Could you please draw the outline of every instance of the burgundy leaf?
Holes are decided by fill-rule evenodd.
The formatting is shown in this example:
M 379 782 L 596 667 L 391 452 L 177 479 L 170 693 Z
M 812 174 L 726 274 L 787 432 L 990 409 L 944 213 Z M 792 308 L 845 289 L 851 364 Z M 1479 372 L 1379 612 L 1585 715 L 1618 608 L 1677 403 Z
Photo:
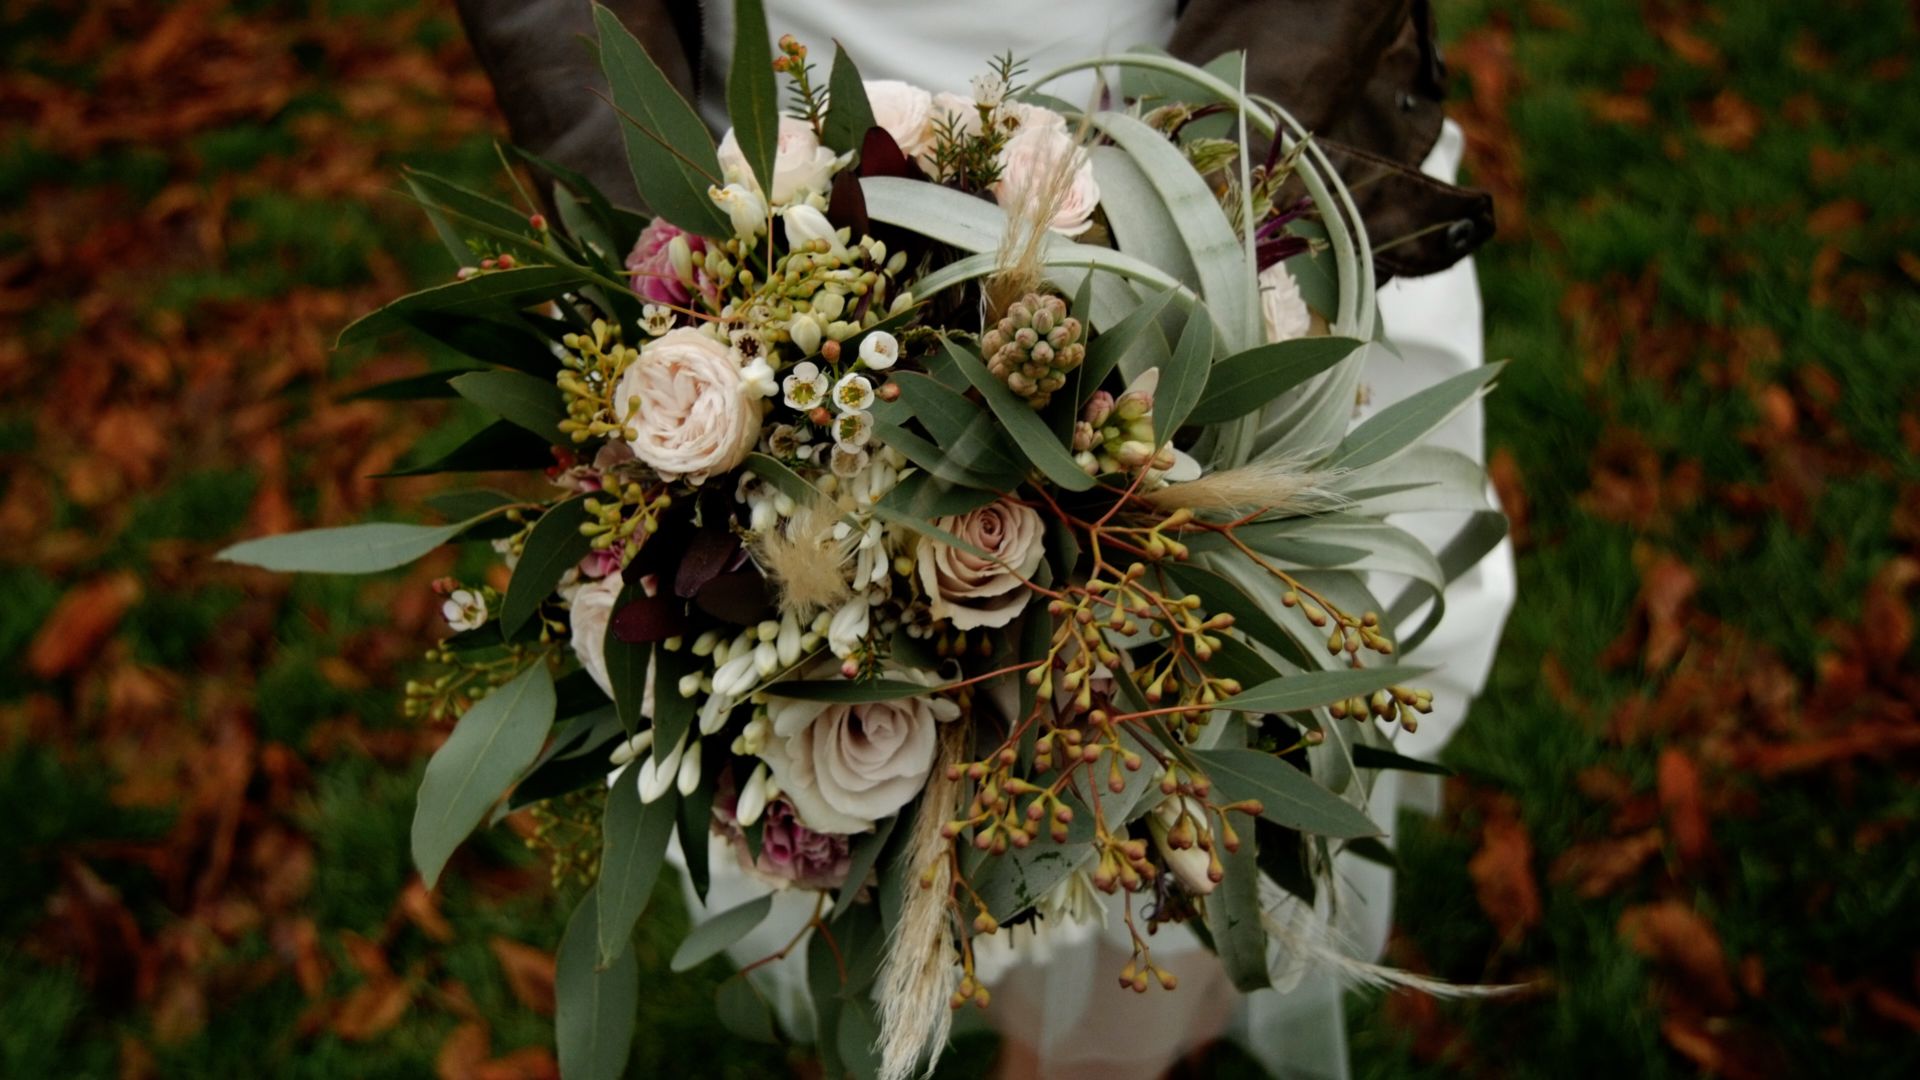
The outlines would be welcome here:
M 863 177 L 883 176 L 905 178 L 913 176 L 909 161 L 893 138 L 883 129 L 876 126 L 868 130 L 862 142 L 860 157 L 859 173 Z
M 625 604 L 613 616 L 610 623 L 610 631 L 620 640 L 631 644 L 656 642 L 685 633 L 689 623 L 684 603 L 677 597 L 660 595 L 651 597 L 639 597 Z
M 855 239 L 870 234 L 870 222 L 859 178 L 851 173 L 843 171 L 836 176 L 832 184 L 827 214 L 830 223 L 837 228 L 848 228 Z
M 770 597 L 766 582 L 759 571 L 749 568 L 716 575 L 699 591 L 696 602 L 703 611 L 716 618 L 739 625 L 755 625 L 765 618 L 769 609 Z
M 675 578 L 674 591 L 680 598 L 693 599 L 714 577 L 731 568 L 735 555 L 742 549 L 739 540 L 730 530 L 708 527 L 704 527 L 696 531 L 681 560 Z

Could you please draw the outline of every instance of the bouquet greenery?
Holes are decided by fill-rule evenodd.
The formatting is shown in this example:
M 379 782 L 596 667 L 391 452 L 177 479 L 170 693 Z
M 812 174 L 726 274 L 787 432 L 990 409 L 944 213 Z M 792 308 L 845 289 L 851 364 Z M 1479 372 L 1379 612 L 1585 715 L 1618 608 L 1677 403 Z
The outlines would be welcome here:
M 366 524 L 246 541 L 224 557 L 279 571 L 372 574 L 452 543 L 490 544 L 512 570 L 506 588 L 442 581 L 450 634 L 428 654 L 438 672 L 409 686 L 408 715 L 454 726 L 424 772 L 411 846 L 429 885 L 472 829 L 530 807 L 563 876 L 588 886 L 558 952 L 558 1049 L 569 1078 L 620 1073 L 641 986 L 630 940 L 677 835 L 692 888 L 703 895 L 721 857 L 772 889 L 817 893 L 810 920 L 778 956 L 806 950 L 816 1036 L 831 1071 L 902 1077 L 943 1045 L 951 1008 L 989 998 L 974 957 L 985 936 L 1034 934 L 1115 900 L 1134 947 L 1118 979 L 1135 990 L 1175 986 L 1149 947 L 1155 924 L 1190 924 L 1243 989 L 1263 988 L 1337 952 L 1309 931 L 1336 850 L 1380 852 L 1365 806 L 1374 770 L 1412 765 L 1389 747 L 1432 703 L 1397 659 L 1442 617 L 1444 588 L 1504 534 L 1475 461 L 1422 440 L 1486 389 L 1493 367 L 1442 382 L 1352 425 L 1364 365 L 1383 349 L 1370 249 L 1352 199 L 1310 138 L 1276 104 L 1244 94 L 1235 55 L 1202 69 L 1143 52 L 1079 64 L 1123 72 L 1122 108 L 1087 110 L 1054 99 L 1010 57 L 985 66 L 966 97 L 863 79 L 842 49 L 821 82 L 804 44 L 770 40 L 760 3 L 746 0 L 726 93 L 733 129 L 718 143 L 611 12 L 596 8 L 600 54 L 646 216 L 617 205 L 568 169 L 522 154 L 556 182 L 557 221 L 417 172 L 407 181 L 462 266 L 454 282 L 401 298 L 345 330 L 343 343 L 411 329 L 479 361 L 378 388 L 386 398 L 463 397 L 498 420 L 421 471 L 539 471 L 531 484 L 436 497 L 445 524 Z M 696 925 L 675 958 L 676 969 L 723 952 L 767 917 L 771 892 Z M 744 975 L 722 985 L 721 1015 L 743 1035 L 773 1033 L 763 991 Z M 1468 513 L 1459 541 L 1436 554 L 1385 517 L 1424 510 Z

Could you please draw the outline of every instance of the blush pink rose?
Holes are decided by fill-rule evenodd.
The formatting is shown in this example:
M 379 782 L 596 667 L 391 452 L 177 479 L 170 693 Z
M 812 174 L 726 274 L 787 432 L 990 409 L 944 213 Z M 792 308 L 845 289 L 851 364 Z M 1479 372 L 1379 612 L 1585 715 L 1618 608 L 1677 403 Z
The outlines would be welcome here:
M 1007 142 L 1001 158 L 1001 180 L 993 187 L 997 203 L 1011 215 L 1028 202 L 1048 197 L 1061 170 L 1069 172 L 1063 196 L 1053 213 L 1051 228 L 1062 236 L 1078 236 L 1090 227 L 1092 214 L 1100 198 L 1100 189 L 1094 177 L 1090 156 L 1062 126 L 1036 122 L 1025 126 Z
M 753 445 L 760 428 L 760 409 L 747 388 L 736 349 L 699 330 L 681 327 L 643 346 L 638 359 L 626 368 L 615 387 L 614 407 L 624 427 L 635 434 L 627 443 L 636 458 L 666 479 L 684 478 L 695 485 L 738 466 Z

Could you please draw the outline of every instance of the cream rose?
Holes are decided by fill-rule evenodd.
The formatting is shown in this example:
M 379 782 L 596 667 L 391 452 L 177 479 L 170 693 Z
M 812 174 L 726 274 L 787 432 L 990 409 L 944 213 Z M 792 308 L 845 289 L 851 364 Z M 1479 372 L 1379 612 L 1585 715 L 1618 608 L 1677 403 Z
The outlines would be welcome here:
M 926 90 L 898 80 L 870 80 L 863 83 L 876 125 L 888 133 L 907 157 L 916 157 L 930 149 L 934 141 L 933 96 Z
M 636 434 L 628 443 L 636 458 L 668 479 L 683 477 L 695 484 L 738 466 L 754 443 L 760 428 L 760 410 L 748 391 L 735 350 L 699 330 L 681 327 L 647 344 L 616 385 L 614 406 L 624 426 Z
M 623 587 L 621 575 L 616 574 L 578 586 L 570 598 L 569 631 L 570 645 L 582 667 L 611 700 L 614 696 L 605 651 L 605 644 L 612 616 Z M 642 715 L 651 716 L 654 708 L 652 673 L 650 665 L 641 703 Z M 643 583 L 649 595 L 654 592 L 649 578 Z
M 957 630 L 1005 626 L 1024 609 L 1031 595 L 1025 583 L 1038 566 L 1043 554 L 1044 523 L 1033 509 L 1004 499 L 961 515 L 936 518 L 934 523 L 985 554 L 988 558 L 923 536 L 916 541 L 916 559 L 919 576 L 935 617 L 950 622 Z
M 769 767 L 782 795 L 792 802 L 806 828 L 831 835 L 863 832 L 910 801 L 921 792 L 933 767 L 938 741 L 938 724 L 958 717 L 959 706 L 944 697 L 919 696 L 889 701 L 854 705 L 778 698 L 768 701 L 773 735 L 758 753 Z M 935 685 L 932 675 L 894 671 L 886 676 Z
M 1312 328 L 1311 313 L 1302 296 L 1297 282 L 1282 263 L 1275 263 L 1259 274 L 1258 281 L 1264 325 L 1269 342 L 1279 342 L 1308 336 Z
M 786 204 L 810 191 L 826 193 L 837 156 L 820 143 L 810 124 L 803 120 L 784 116 L 780 119 L 769 201 L 776 206 Z M 729 128 L 718 148 L 718 156 L 725 178 L 731 182 L 757 187 L 751 168 L 740 148 L 734 131 Z
M 1057 172 L 1063 169 L 1071 170 L 1070 180 L 1051 221 L 1052 230 L 1068 237 L 1080 235 L 1090 227 L 1092 214 L 1101 196 L 1089 156 L 1063 128 L 1044 124 L 1034 124 L 1023 128 L 1007 142 L 1001 158 L 1001 178 L 994 188 L 995 199 L 1011 216 L 1021 204 L 1049 196 Z

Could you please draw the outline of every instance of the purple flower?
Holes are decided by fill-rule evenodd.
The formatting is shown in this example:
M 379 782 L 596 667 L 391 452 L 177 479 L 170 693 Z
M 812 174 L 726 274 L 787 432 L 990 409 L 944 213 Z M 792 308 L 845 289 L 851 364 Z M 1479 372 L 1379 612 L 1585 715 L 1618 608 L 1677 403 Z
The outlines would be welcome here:
M 850 868 L 850 837 L 815 832 L 800 823 L 790 802 L 781 797 L 768 804 L 762 819 L 761 853 L 754 868 L 772 877 L 787 879 L 804 888 L 821 889 L 836 888 L 844 883 Z
M 685 307 L 690 299 L 690 293 L 673 263 L 671 244 L 679 236 L 690 251 L 704 251 L 705 243 L 701 237 L 685 232 L 662 218 L 656 218 L 643 229 L 626 261 L 626 267 L 632 274 L 631 284 L 634 291 L 649 301 Z

